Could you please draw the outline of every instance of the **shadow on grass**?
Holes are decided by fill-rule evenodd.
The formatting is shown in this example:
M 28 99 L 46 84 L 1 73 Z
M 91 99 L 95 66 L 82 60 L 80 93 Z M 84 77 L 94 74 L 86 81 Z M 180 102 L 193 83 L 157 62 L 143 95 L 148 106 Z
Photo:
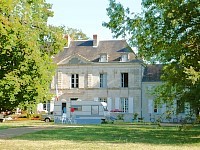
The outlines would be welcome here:
M 99 141 L 113 143 L 137 143 L 160 144 L 168 144 L 173 145 L 173 144 L 177 145 L 181 144 L 191 144 L 200 143 L 200 126 L 194 128 L 188 131 L 181 131 L 183 132 L 178 131 L 176 127 L 162 127 L 158 128 L 155 126 L 140 126 L 134 125 L 130 126 L 122 125 L 99 125 L 101 126 L 96 126 L 72 127 L 68 127 L 51 130 L 45 130 L 13 138 L 13 139 L 26 140 L 61 140 L 84 141 L 88 141 L 92 142 Z

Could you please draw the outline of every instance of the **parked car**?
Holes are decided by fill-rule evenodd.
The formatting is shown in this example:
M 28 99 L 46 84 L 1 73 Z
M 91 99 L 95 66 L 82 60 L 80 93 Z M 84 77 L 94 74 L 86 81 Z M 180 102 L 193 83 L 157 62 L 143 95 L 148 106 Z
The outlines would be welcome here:
M 41 120 L 47 122 L 48 122 L 54 121 L 54 116 L 52 111 L 50 114 L 42 114 L 41 116 Z

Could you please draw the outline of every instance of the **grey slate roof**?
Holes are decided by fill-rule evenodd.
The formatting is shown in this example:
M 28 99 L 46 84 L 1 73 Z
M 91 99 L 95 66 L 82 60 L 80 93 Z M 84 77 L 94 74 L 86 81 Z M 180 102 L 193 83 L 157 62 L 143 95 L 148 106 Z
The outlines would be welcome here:
M 161 78 L 162 69 L 163 65 L 161 64 L 154 64 L 152 65 L 147 65 L 144 70 L 144 74 L 143 77 L 142 82 L 157 82 L 161 81 L 160 76 Z
M 58 63 L 59 62 L 67 57 L 72 56 L 70 55 L 78 54 L 85 58 L 91 62 L 99 62 L 99 60 L 100 54 L 105 53 L 109 54 L 108 55 L 108 62 L 119 62 L 122 53 L 129 53 L 129 58 L 130 62 L 136 59 L 136 56 L 132 49 L 130 48 L 125 40 L 114 40 L 100 41 L 98 42 L 98 46 L 93 46 L 93 40 L 78 40 L 76 41 L 71 41 L 69 47 L 65 47 L 63 51 L 56 55 L 54 59 L 54 62 Z

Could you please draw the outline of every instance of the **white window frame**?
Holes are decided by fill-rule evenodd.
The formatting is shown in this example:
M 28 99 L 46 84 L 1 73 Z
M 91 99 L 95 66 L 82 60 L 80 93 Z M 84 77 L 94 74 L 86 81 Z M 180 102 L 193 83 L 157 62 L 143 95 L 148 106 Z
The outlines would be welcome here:
M 105 73 L 100 73 L 99 77 L 100 75 L 100 88 L 106 88 L 107 86 L 107 74 Z
M 127 53 L 125 53 L 121 55 L 121 62 L 127 62 L 129 59 L 129 54 Z
M 99 97 L 99 102 L 106 102 L 107 104 L 107 98 L 105 97 Z
M 106 54 L 102 54 L 101 53 L 99 62 L 108 62 L 108 55 Z
M 128 113 L 129 109 L 129 102 L 127 97 L 124 97 L 120 98 L 120 110 L 122 110 L 122 112 L 127 113 Z
M 71 88 L 79 88 L 79 74 L 71 74 Z

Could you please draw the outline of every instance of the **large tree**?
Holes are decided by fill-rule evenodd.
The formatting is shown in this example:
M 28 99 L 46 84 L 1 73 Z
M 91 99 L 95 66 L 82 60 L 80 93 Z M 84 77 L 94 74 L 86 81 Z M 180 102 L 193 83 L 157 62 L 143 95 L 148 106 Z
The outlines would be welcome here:
M 68 27 L 65 29 L 65 34 L 71 36 L 69 37 L 73 40 L 85 40 L 89 39 L 89 36 L 88 38 L 86 34 L 81 31 L 83 30 Z
M 52 5 L 46 3 L 45 0 L 1 0 L 0 3 L 0 111 L 11 110 L 20 104 L 35 104 L 49 98 L 51 96 L 49 92 L 49 87 L 53 74 L 54 74 L 55 66 L 52 61 L 51 57 L 55 54 L 62 50 L 65 42 L 63 35 L 64 31 L 62 27 L 56 27 L 47 25 L 48 18 L 53 16 L 53 14 L 50 10 Z
M 164 84 L 160 87 L 156 89 L 155 94 L 157 96 L 157 100 L 167 102 L 171 101 L 174 99 L 180 100 L 181 103 L 189 102 L 195 112 L 198 113 L 200 109 L 200 49 L 199 51 L 200 43 L 200 0 L 177 0 L 173 1 L 169 0 L 142 0 L 142 14 L 135 14 L 131 12 L 129 8 L 125 8 L 114 0 L 110 0 L 110 4 L 107 11 L 110 21 L 102 24 L 114 33 L 115 37 L 123 36 L 128 37 L 131 45 L 138 47 L 139 55 L 149 62 L 157 62 L 165 64 L 162 77 Z

